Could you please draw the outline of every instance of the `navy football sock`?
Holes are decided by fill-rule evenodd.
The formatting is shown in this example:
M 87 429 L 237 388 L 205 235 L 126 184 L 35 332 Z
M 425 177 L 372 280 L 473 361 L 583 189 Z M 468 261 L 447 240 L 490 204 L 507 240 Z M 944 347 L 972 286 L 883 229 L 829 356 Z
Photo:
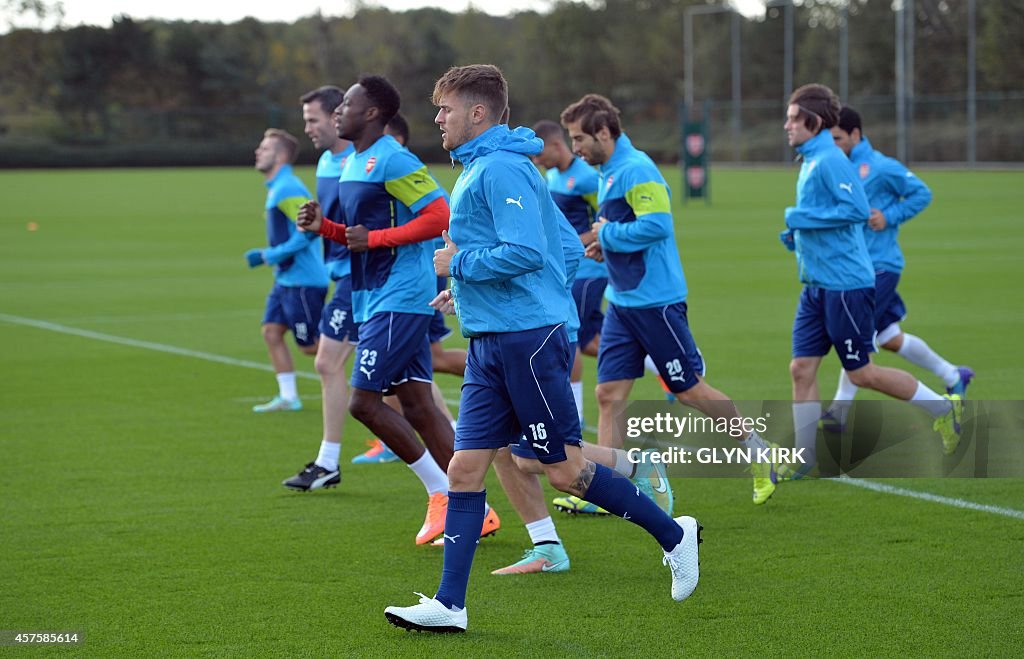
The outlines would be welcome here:
M 611 469 L 599 464 L 595 464 L 596 472 L 585 495 L 584 499 L 643 528 L 655 538 L 665 551 L 670 551 L 678 545 L 682 538 L 682 529 L 673 519 L 660 508 L 635 485 L 625 477 L 617 476 Z
M 479 492 L 449 492 L 448 504 L 444 534 L 444 549 L 442 579 L 435 598 L 447 607 L 464 608 L 470 571 L 484 521 L 486 491 Z

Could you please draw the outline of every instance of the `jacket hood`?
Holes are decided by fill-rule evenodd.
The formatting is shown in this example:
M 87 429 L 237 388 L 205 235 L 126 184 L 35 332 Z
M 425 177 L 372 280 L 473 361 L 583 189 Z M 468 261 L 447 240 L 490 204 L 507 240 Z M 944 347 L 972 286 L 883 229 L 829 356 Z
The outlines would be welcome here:
M 855 161 L 864 158 L 874 150 L 868 138 L 862 135 L 861 141 L 851 149 L 850 159 Z
M 599 166 L 599 170 L 603 172 L 615 166 L 629 157 L 632 152 L 636 151 L 626 133 L 623 132 L 616 138 L 614 151 L 608 161 Z
M 473 160 L 497 151 L 505 151 L 530 156 L 539 154 L 543 149 L 544 144 L 542 139 L 538 138 L 532 130 L 522 126 L 512 129 L 504 124 L 498 124 L 490 128 L 480 135 L 454 149 L 451 153 L 452 159 L 461 162 L 464 166 L 470 164 Z

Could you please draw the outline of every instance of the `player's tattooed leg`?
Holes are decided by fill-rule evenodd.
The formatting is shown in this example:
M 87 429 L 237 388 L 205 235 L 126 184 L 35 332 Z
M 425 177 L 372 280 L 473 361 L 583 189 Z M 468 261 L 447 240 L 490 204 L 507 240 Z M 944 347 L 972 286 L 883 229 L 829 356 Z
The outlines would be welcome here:
M 588 460 L 571 485 L 569 489 L 571 493 L 582 498 L 589 488 L 596 472 L 596 467 L 594 463 Z

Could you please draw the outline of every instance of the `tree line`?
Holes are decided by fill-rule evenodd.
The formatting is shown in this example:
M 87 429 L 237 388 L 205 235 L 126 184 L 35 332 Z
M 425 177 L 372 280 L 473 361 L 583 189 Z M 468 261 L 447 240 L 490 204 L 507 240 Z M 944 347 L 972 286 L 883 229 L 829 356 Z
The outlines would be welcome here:
M 111 27 L 84 26 L 46 30 L 16 29 L 0 36 L 0 152 L 0 165 L 16 165 L 34 151 L 57 149 L 54 153 L 126 153 L 158 151 L 227 162 L 247 162 L 262 129 L 271 123 L 299 132 L 298 98 L 303 92 L 326 83 L 346 87 L 363 71 L 387 75 L 403 93 L 403 106 L 413 128 L 412 146 L 433 161 L 442 160 L 429 97 L 435 79 L 451 65 L 483 61 L 500 65 L 510 82 L 512 122 L 528 124 L 543 118 L 557 118 L 562 108 L 586 92 L 605 93 L 623 110 L 625 126 L 639 144 L 666 160 L 678 152 L 678 112 L 683 93 L 683 11 L 699 0 L 601 0 L 589 3 L 554 0 L 547 11 L 498 17 L 471 10 L 457 15 L 437 8 L 397 12 L 364 6 L 349 17 L 304 16 L 291 23 L 264 23 L 250 17 L 232 24 L 115 18 Z M 915 0 L 915 88 L 918 95 L 961 94 L 966 84 L 966 0 Z M 849 7 L 849 86 L 852 95 L 870 99 L 894 94 L 892 0 L 851 0 Z M 978 3 L 978 89 L 984 91 L 1019 91 L 1024 79 L 1024 0 L 988 0 Z M 745 102 L 760 101 L 774 123 L 782 116 L 783 26 L 779 10 L 771 10 L 765 18 L 745 19 L 742 25 L 742 94 Z M 795 84 L 812 81 L 838 85 L 837 30 L 839 12 L 835 2 L 806 0 L 795 8 Z M 725 14 L 699 17 L 695 33 L 695 98 L 726 100 L 730 96 L 729 19 Z

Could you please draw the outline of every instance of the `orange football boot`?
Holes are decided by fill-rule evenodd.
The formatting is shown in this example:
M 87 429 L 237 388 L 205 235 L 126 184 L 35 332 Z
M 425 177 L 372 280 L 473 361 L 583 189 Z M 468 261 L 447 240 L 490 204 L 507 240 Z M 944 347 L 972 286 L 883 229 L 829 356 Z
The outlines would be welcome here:
M 416 544 L 421 545 L 429 543 L 435 538 L 443 534 L 445 526 L 446 515 L 448 504 L 448 495 L 440 492 L 429 496 L 427 512 L 424 523 L 416 536 Z
M 500 528 L 501 524 L 499 517 L 493 508 L 490 508 L 485 516 L 480 534 L 480 538 L 495 535 Z M 443 529 L 442 534 L 433 541 L 432 545 L 440 547 L 444 545 Z

